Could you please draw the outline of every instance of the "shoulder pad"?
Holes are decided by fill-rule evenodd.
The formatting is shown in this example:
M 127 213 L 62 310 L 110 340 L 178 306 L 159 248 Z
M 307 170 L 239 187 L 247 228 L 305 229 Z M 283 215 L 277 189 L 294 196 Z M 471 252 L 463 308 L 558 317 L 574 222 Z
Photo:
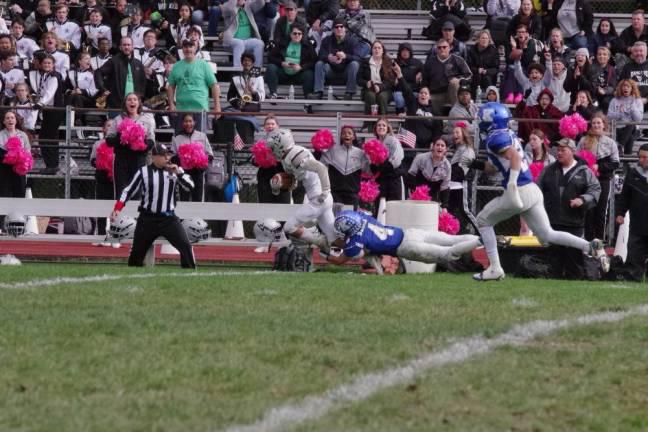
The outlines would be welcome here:
M 313 157 L 309 150 L 301 146 L 295 145 L 289 150 L 288 154 L 284 157 L 284 161 L 288 162 L 293 166 L 298 167 L 306 160 Z

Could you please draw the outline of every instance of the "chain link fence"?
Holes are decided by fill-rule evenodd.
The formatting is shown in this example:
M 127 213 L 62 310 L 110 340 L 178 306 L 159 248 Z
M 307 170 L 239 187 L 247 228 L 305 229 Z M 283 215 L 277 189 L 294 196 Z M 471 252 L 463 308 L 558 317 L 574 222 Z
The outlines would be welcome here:
M 362 0 L 363 8 L 370 9 L 397 10 L 416 10 L 429 11 L 431 8 L 431 0 Z M 633 0 L 623 0 L 601 1 L 598 0 L 590 2 L 595 13 L 601 14 L 608 13 L 618 14 L 631 12 L 638 7 L 648 7 L 648 4 L 642 4 Z M 468 14 L 470 14 L 471 10 L 478 9 L 483 7 L 483 2 L 479 0 L 467 0 L 463 2 L 467 8 L 469 8 Z

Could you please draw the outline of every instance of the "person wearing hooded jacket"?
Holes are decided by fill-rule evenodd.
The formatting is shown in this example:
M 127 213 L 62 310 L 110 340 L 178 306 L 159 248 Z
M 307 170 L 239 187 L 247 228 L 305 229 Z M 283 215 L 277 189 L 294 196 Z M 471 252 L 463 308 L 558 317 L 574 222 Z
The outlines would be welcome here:
M 552 119 L 557 121 L 550 123 L 546 122 L 520 121 L 518 127 L 518 135 L 524 142 L 528 141 L 530 132 L 534 129 L 541 129 L 550 142 L 556 140 L 559 136 L 558 125 L 557 120 L 563 117 L 564 113 L 557 108 L 553 103 L 554 97 L 552 93 L 548 88 L 544 88 L 537 97 L 537 104 L 532 106 L 527 106 L 523 102 L 516 107 L 516 116 L 525 119 Z
M 416 93 L 418 90 L 423 77 L 423 62 L 420 60 L 415 58 L 414 59 L 412 45 L 406 42 L 399 44 L 397 57 L 395 61 L 399 65 L 403 78 L 407 83 L 412 91 Z M 401 113 L 405 112 L 406 104 L 402 88 L 396 87 L 392 94 L 397 113 Z

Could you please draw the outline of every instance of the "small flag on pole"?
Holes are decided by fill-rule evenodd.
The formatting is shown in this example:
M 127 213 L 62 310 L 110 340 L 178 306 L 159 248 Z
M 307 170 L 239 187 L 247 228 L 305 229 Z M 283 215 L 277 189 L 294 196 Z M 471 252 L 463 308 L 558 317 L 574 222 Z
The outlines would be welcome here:
M 402 126 L 398 130 L 397 138 L 401 143 L 404 146 L 411 148 L 415 148 L 416 144 L 416 135 L 412 132 L 409 131 Z
M 236 151 L 240 151 L 244 148 L 245 144 L 245 143 L 237 132 L 235 132 L 235 134 L 233 144 L 233 149 Z

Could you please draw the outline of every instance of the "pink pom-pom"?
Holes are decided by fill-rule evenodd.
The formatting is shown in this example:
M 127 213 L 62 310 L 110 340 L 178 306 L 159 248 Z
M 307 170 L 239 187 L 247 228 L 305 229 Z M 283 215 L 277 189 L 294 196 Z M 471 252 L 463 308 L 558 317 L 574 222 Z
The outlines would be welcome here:
M 410 195 L 410 200 L 425 201 L 430 201 L 431 199 L 430 193 L 430 189 L 428 185 L 418 185 Z
M 314 150 L 322 152 L 327 150 L 332 147 L 334 143 L 334 139 L 333 135 L 329 129 L 320 129 L 312 136 L 311 141 Z
M 17 175 L 24 176 L 29 172 L 33 166 L 33 159 L 31 153 L 23 147 L 23 143 L 19 137 L 13 136 L 8 139 L 5 145 L 6 154 L 2 162 L 8 165 L 12 165 L 12 169 Z
M 369 180 L 365 181 L 361 181 L 360 190 L 358 195 L 361 201 L 367 203 L 372 203 L 377 199 L 380 194 L 380 189 L 378 183 L 373 180 Z
M 114 149 L 108 146 L 104 140 L 98 146 L 96 152 L 96 169 L 101 171 L 105 171 L 109 179 L 113 178 Z
M 274 167 L 278 163 L 270 148 L 266 144 L 266 140 L 260 140 L 252 146 L 250 150 L 251 150 L 253 157 L 254 163 L 261 168 L 270 168 Z
M 367 155 L 371 163 L 375 165 L 379 165 L 385 162 L 389 155 L 388 149 L 377 139 L 373 139 L 364 143 L 363 148 L 364 151 Z
M 146 134 L 145 129 L 139 124 L 129 118 L 124 118 L 117 127 L 117 130 L 120 134 L 120 143 L 123 145 L 127 145 L 134 151 L 143 151 L 147 148 L 144 141 Z
M 567 138 L 574 139 L 581 133 L 587 131 L 587 122 L 578 112 L 568 116 L 564 116 L 559 122 L 559 129 L 560 135 Z
M 209 161 L 203 144 L 198 142 L 189 142 L 191 143 L 179 145 L 178 154 L 180 161 L 181 167 L 188 170 L 193 169 L 203 169 L 207 168 Z
M 535 181 L 538 177 L 544 168 L 544 166 L 545 166 L 543 161 L 535 161 L 529 165 L 529 167 L 533 180 Z
M 596 177 L 600 176 L 598 171 L 595 167 L 596 163 L 596 156 L 591 152 L 587 150 L 581 150 L 576 153 L 576 155 L 585 161 L 590 169 Z
M 460 224 L 457 218 L 450 213 L 445 211 L 440 211 L 438 219 L 438 230 L 447 234 L 454 235 L 458 233 L 460 228 Z
M 23 144 L 21 140 L 18 136 L 13 136 L 9 138 L 8 139 L 5 145 L 5 150 L 9 152 L 13 150 L 17 150 L 18 149 L 23 148 Z

